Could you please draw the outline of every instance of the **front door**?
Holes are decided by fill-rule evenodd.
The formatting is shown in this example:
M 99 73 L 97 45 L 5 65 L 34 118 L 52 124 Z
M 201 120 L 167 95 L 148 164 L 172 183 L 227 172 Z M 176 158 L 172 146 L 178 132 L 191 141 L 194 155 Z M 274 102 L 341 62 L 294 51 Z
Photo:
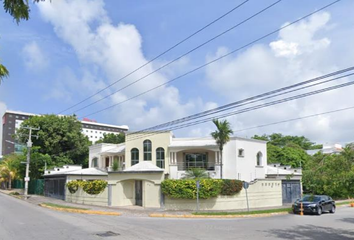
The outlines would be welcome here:
M 142 206 L 142 189 L 143 191 L 142 182 L 141 180 L 136 180 L 135 183 L 135 201 L 136 201 L 135 205 L 140 206 Z

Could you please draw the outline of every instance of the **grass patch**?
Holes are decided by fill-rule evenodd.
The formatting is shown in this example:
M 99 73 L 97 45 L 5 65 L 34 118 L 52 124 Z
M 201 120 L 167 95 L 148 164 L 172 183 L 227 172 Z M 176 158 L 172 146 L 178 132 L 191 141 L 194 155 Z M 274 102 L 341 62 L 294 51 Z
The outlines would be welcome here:
M 69 206 L 62 205 L 50 203 L 44 203 L 42 204 L 50 207 L 60 208 L 69 209 L 84 210 L 90 210 L 86 208 L 81 208 Z
M 273 213 L 290 212 L 293 210 L 290 208 L 280 208 L 282 209 L 277 209 L 259 210 L 252 211 L 246 212 L 248 211 L 240 212 L 195 212 L 191 214 L 195 215 L 247 215 L 260 214 Z
M 336 203 L 337 206 L 344 205 L 348 205 L 353 202 L 354 202 L 354 201 L 346 201 L 344 202 L 340 202 Z

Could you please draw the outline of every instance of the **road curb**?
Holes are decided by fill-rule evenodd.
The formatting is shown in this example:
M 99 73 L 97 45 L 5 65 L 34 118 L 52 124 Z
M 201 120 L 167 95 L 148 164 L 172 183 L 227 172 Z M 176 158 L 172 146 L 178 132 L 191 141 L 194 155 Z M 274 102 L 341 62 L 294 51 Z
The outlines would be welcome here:
M 162 218 L 249 218 L 264 217 L 268 217 L 280 215 L 285 215 L 290 213 L 287 212 L 282 212 L 278 213 L 269 213 L 261 214 L 241 215 L 190 215 L 188 214 L 184 215 L 164 214 L 149 214 L 149 217 Z
M 78 213 L 83 214 L 100 215 L 121 216 L 121 213 L 115 212 L 107 212 L 103 211 L 89 210 L 71 209 L 55 207 L 53 207 L 43 204 L 38 204 L 39 206 L 50 209 L 63 212 Z

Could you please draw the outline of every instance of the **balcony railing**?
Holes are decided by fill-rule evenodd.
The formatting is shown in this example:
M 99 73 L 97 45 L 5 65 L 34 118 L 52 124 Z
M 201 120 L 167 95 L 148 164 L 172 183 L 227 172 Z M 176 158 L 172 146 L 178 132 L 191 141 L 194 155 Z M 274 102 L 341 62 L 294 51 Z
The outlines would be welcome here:
M 177 163 L 178 171 L 185 171 L 193 168 L 197 168 L 204 169 L 208 171 L 214 171 L 215 169 L 215 162 L 185 162 L 181 163 Z

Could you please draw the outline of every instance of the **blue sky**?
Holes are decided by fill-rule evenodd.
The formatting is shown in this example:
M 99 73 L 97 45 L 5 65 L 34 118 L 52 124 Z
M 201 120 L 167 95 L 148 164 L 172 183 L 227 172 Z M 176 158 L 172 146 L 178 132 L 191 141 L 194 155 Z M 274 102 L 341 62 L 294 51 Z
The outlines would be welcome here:
M 108 85 L 237 5 L 243 1 L 125 1 L 53 0 L 31 5 L 31 19 L 17 25 L 9 15 L 0 10 L 0 59 L 10 72 L 10 77 L 0 85 L 0 112 L 6 109 L 37 113 L 58 113 Z M 219 62 L 181 79 L 168 86 L 104 112 L 88 117 L 104 123 L 128 125 L 133 131 L 182 117 L 260 93 L 346 67 L 353 61 L 353 16 L 350 11 L 354 6 L 353 2 L 344 0 L 287 30 L 272 36 Z M 160 72 L 107 99 L 84 110 L 76 113 L 80 118 L 98 110 L 119 102 L 179 75 L 212 59 L 239 47 L 283 25 L 332 2 L 327 0 L 308 1 L 304 0 L 284 0 L 268 11 L 191 54 Z M 351 105 L 353 88 L 350 88 L 233 117 L 228 118 L 235 130 L 330 110 Z M 238 133 L 243 136 L 275 132 L 304 135 L 318 142 L 346 142 L 354 140 L 350 132 L 353 112 L 344 112 L 334 116 L 330 115 Z M 146 74 L 274 2 L 267 0 L 261 1 L 251 0 L 242 7 L 132 76 L 122 81 L 95 98 L 100 98 Z M 210 123 L 176 132 L 177 136 L 206 136 L 214 129 Z M 72 114 L 75 108 L 64 113 Z M 78 107 L 87 105 L 89 101 Z

